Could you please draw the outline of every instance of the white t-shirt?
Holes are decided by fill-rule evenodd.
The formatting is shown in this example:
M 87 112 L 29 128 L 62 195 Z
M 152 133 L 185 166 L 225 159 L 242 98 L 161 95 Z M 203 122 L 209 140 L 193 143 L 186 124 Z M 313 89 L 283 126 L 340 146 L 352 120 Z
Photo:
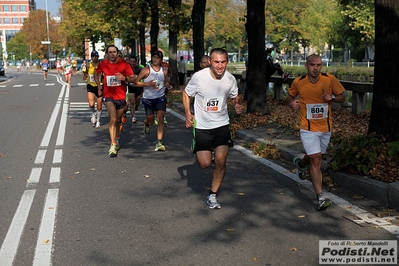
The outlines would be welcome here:
M 154 87 L 146 87 L 148 86 L 143 87 L 143 98 L 148 99 L 155 99 L 163 97 L 165 94 L 165 87 L 164 82 L 165 84 L 165 77 L 163 67 L 162 69 L 161 65 L 159 71 L 155 71 L 152 67 L 153 66 L 149 65 L 150 71 L 148 77 L 144 79 L 144 82 L 147 82 L 155 80 L 158 84 L 158 89 L 154 89 Z
M 195 97 L 194 107 L 196 123 L 196 128 L 201 129 L 211 129 L 221 127 L 229 124 L 229 119 L 227 105 L 228 98 L 236 98 L 238 94 L 238 89 L 235 77 L 230 73 L 226 71 L 222 78 L 220 80 L 214 79 L 211 75 L 211 68 L 206 68 L 195 73 L 190 80 L 185 89 L 186 93 L 191 97 Z

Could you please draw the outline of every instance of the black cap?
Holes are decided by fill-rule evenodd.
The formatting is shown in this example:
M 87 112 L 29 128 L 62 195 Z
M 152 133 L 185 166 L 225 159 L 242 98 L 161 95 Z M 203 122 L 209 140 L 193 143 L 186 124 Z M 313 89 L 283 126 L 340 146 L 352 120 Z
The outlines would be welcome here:
M 161 59 L 163 59 L 163 53 L 160 51 L 156 51 L 152 53 L 152 57 L 155 56 L 157 56 Z
M 91 56 L 94 56 L 99 57 L 99 55 L 97 51 L 92 51 L 91 54 Z

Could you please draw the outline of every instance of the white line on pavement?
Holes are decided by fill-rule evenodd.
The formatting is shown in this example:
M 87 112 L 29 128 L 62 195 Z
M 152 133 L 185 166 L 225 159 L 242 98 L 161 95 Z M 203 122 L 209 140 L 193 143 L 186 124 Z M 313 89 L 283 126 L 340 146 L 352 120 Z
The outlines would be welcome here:
M 47 150 L 41 149 L 39 149 L 35 160 L 35 164 L 43 164 L 45 159 L 45 157 Z
M 68 115 L 69 103 L 69 97 L 70 89 L 68 88 L 67 87 L 64 99 L 60 122 L 57 139 L 56 142 L 56 146 L 62 146 L 64 142 L 66 129 L 67 119 Z
M 59 167 L 52 167 L 51 170 L 50 176 L 49 183 L 58 183 L 60 182 L 61 168 Z
M 60 94 L 59 94 L 57 102 L 54 108 L 53 112 L 51 116 L 44 135 L 42 141 L 40 145 L 40 147 L 47 147 L 49 144 L 50 140 L 54 127 L 60 108 L 64 92 L 66 86 L 62 86 L 62 88 Z
M 55 149 L 53 159 L 53 164 L 58 164 L 62 162 L 62 149 Z
M 37 184 L 39 182 L 42 170 L 42 168 L 40 167 L 38 168 L 32 168 L 31 173 L 26 186 L 29 186 L 31 184 Z
M 6 236 L 3 242 L 0 252 L 0 265 L 5 266 L 12 266 L 14 260 L 17 252 L 21 236 L 27 220 L 34 197 L 36 190 L 26 190 L 22 196 L 17 209 L 10 226 Z
M 46 198 L 45 205 L 43 211 L 36 248 L 35 254 L 33 262 L 33 266 L 51 266 L 51 254 L 53 243 L 53 238 L 55 222 L 55 218 L 57 211 L 58 199 L 59 189 L 49 189 Z

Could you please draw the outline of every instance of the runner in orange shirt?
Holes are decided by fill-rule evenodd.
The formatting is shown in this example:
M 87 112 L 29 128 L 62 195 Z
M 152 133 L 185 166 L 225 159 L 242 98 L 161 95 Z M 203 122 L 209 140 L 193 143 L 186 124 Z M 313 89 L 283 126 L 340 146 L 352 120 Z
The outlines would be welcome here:
M 332 102 L 341 103 L 345 101 L 344 93 L 345 89 L 335 77 L 329 74 L 321 73 L 322 65 L 322 60 L 319 55 L 313 54 L 307 58 L 305 66 L 307 69 L 307 75 L 295 79 L 292 84 L 288 92 L 287 101 L 292 109 L 300 111 L 301 126 L 300 133 L 301 138 L 306 154 L 302 159 L 297 157 L 293 160 L 297 167 L 297 174 L 299 178 L 306 179 L 306 165 L 310 164 L 310 176 L 318 201 L 318 210 L 324 210 L 332 204 L 331 200 L 325 197 L 322 192 L 322 177 L 321 166 L 322 156 L 326 151 L 330 140 L 332 128 Z

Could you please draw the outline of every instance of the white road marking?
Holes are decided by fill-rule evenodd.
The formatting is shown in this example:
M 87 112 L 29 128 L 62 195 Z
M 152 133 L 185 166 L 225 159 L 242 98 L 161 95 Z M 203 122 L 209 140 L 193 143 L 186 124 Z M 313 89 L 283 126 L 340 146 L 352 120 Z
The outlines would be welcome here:
M 30 210 L 35 194 L 36 190 L 26 190 L 22 196 L 17 209 L 10 226 L 6 236 L 3 242 L 0 252 L 0 265 L 5 266 L 12 266 L 14 260 L 17 253 L 18 248 L 19 244 Z
M 32 184 L 37 184 L 39 182 L 42 170 L 42 168 L 40 167 L 34 167 L 36 168 L 32 168 L 30 176 L 28 180 L 27 185 L 28 186 Z
M 34 163 L 37 164 L 42 164 L 44 163 L 45 157 L 47 150 L 43 149 L 39 149 Z
M 61 90 L 60 94 L 59 94 L 57 102 L 54 108 L 53 112 L 51 116 L 44 135 L 42 141 L 40 145 L 40 147 L 47 147 L 50 141 L 51 136 L 53 131 L 56 120 L 57 117 L 59 112 L 61 103 L 65 89 L 66 86 L 64 85 Z
M 56 84 L 52 83 L 46 83 L 45 86 L 54 86 Z
M 36 87 L 40 85 L 38 84 L 31 84 L 28 86 L 32 87 Z
M 61 168 L 59 167 L 52 167 L 51 170 L 50 176 L 49 183 L 58 183 L 60 182 Z
M 55 219 L 57 211 L 58 199 L 59 189 L 49 189 L 47 194 L 40 226 L 38 238 L 33 262 L 33 266 L 40 266 L 51 265 L 51 254 L 53 243 L 53 238 L 55 222 Z
M 17 85 L 13 85 L 13 87 L 22 87 L 24 85 L 18 84 Z
M 53 159 L 53 164 L 58 164 L 62 162 L 62 149 L 55 149 Z
M 64 99 L 60 122 L 57 139 L 56 142 L 56 147 L 62 146 L 64 142 L 66 129 L 67 120 L 68 116 L 69 102 L 69 97 L 70 89 L 68 88 L 67 87 Z

